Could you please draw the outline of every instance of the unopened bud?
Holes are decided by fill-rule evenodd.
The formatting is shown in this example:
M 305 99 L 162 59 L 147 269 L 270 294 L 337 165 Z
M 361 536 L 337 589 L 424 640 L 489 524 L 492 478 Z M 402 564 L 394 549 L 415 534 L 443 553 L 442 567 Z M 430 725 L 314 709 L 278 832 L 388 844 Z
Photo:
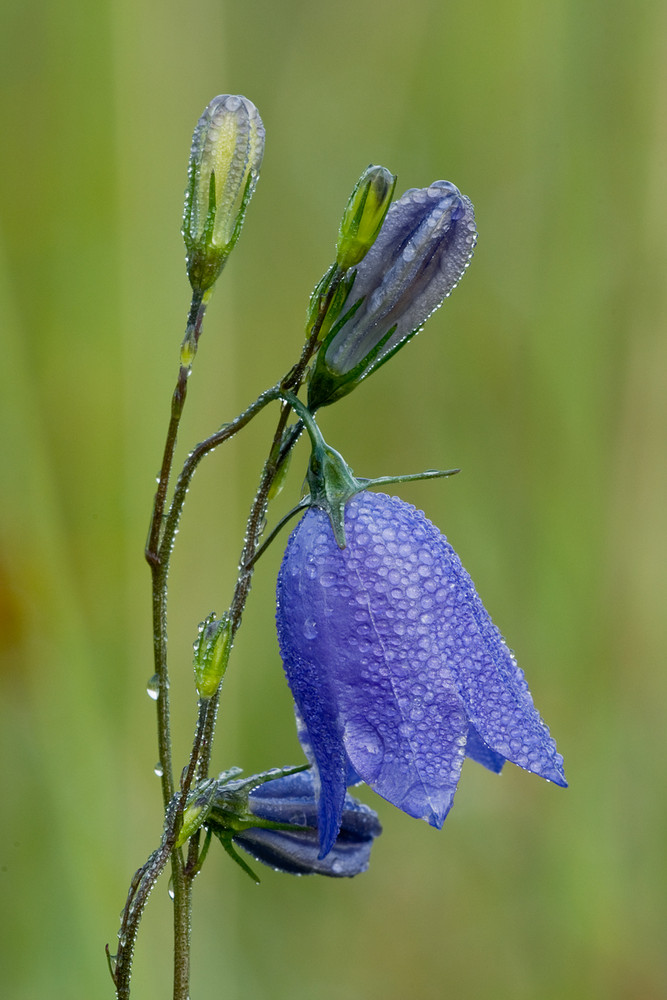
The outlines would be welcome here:
M 214 284 L 239 236 L 247 207 L 256 185 L 263 156 L 265 132 L 260 116 L 254 104 L 243 96 L 221 95 L 211 100 L 194 130 L 189 166 L 183 226 L 183 234 L 186 247 L 188 276 L 194 291 L 204 292 Z
M 354 273 L 354 282 L 339 319 L 329 331 L 320 348 L 309 378 L 308 405 L 311 410 L 333 402 L 349 392 L 387 360 L 420 330 L 425 322 L 457 285 L 471 260 L 476 240 L 474 213 L 472 203 L 449 181 L 436 181 L 427 188 L 409 190 L 391 206 L 376 240 Z
M 199 636 L 194 645 L 194 670 L 197 689 L 199 696 L 204 699 L 211 698 L 217 690 L 226 669 L 231 649 L 231 623 L 228 617 L 224 616 L 220 619 L 216 619 L 214 615 L 210 615 L 200 626 Z
M 350 197 L 341 222 L 337 250 L 337 263 L 340 268 L 345 269 L 355 266 L 362 260 L 378 236 L 393 195 L 397 177 L 384 167 L 371 165 L 364 172 L 359 179 Z
M 211 810 L 216 790 L 216 780 L 210 779 L 199 786 L 190 796 L 183 811 L 181 827 L 175 846 L 177 848 L 183 845 L 206 821 Z

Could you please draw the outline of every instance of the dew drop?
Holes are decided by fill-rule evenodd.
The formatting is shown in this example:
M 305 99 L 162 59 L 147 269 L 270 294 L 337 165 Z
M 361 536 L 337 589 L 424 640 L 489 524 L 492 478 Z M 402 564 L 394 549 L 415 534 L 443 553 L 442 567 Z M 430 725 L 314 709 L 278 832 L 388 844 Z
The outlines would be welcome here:
M 312 619 L 308 619 L 304 622 L 303 629 L 303 633 L 306 639 L 314 639 L 318 636 L 318 631 L 316 622 Z
M 147 693 L 149 697 L 153 700 L 157 700 L 159 695 L 160 685 L 158 674 L 154 674 L 149 680 L 147 686 Z
M 168 885 L 168 889 L 167 889 L 169 897 L 173 900 L 175 897 L 175 893 L 173 881 L 173 877 L 170 877 Z
M 366 782 L 372 781 L 380 772 L 385 756 L 385 749 L 383 740 L 375 727 L 367 720 L 349 721 L 345 726 L 343 733 L 343 742 L 347 753 L 353 766 Z
M 154 768 L 154 771 L 155 775 L 161 778 L 163 776 L 164 772 L 162 765 L 158 760 Z

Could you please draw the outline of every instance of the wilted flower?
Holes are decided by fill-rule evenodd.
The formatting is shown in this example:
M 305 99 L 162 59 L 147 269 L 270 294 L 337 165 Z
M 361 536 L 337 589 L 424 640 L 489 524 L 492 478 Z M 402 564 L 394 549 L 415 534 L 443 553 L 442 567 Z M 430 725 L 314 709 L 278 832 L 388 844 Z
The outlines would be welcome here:
M 347 311 L 326 337 L 319 351 L 309 380 L 308 405 L 312 410 L 332 402 L 344 395 L 384 362 L 416 333 L 458 283 L 470 261 L 476 240 L 473 204 L 449 181 L 436 181 L 427 188 L 409 190 L 390 207 L 377 239 L 359 265 L 346 305 Z
M 382 494 L 361 493 L 349 500 L 345 510 L 346 548 L 338 547 L 327 514 L 310 507 L 290 537 L 277 582 L 277 628 L 284 668 L 304 727 L 302 742 L 316 765 L 319 778 L 318 808 L 321 857 L 330 850 L 340 826 L 347 785 L 360 779 L 406 813 L 441 828 L 452 802 L 465 755 L 498 772 L 507 760 L 565 787 L 561 755 L 534 705 L 522 671 L 490 619 L 456 553 L 430 521 L 410 504 Z
M 215 282 L 240 233 L 247 207 L 256 185 L 263 156 L 265 133 L 259 113 L 252 102 L 240 95 L 219 95 L 212 100 L 203 112 L 194 131 L 190 156 L 183 226 L 183 235 L 187 252 L 188 275 L 194 291 L 205 292 Z
M 373 841 L 381 832 L 381 827 L 375 812 L 347 794 L 343 798 L 340 827 L 331 850 L 325 858 L 320 858 L 317 824 L 317 810 L 312 770 L 303 770 L 277 777 L 271 772 L 251 778 L 228 781 L 218 787 L 206 822 L 225 843 L 225 836 L 257 860 L 280 871 L 292 874 L 319 874 L 334 877 L 352 877 L 367 870 Z

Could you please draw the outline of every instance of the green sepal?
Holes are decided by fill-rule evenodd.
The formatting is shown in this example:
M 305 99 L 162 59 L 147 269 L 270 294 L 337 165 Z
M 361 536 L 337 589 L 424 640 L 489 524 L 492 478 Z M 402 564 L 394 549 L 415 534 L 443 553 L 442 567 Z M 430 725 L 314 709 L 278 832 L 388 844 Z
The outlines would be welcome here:
M 455 474 L 460 470 L 428 470 L 422 473 L 366 479 L 356 477 L 341 455 L 326 443 L 310 409 L 291 393 L 284 393 L 283 397 L 292 407 L 303 422 L 311 440 L 311 455 L 307 476 L 309 495 L 285 517 L 278 527 L 282 525 L 302 507 L 314 506 L 324 511 L 329 518 L 336 542 L 341 550 L 346 546 L 344 520 L 345 506 L 351 497 L 371 487 L 445 477 Z M 276 528 L 267 542 L 275 537 Z
M 384 358 L 376 365 L 372 364 L 396 329 L 395 325 L 389 329 L 368 354 L 354 367 L 344 374 L 335 372 L 326 362 L 326 351 L 330 343 L 359 307 L 364 299 L 359 299 L 329 333 L 319 349 L 315 364 L 311 371 L 308 382 L 308 407 L 313 413 L 322 406 L 331 404 L 352 391 L 359 382 L 383 363 Z M 390 356 L 395 352 L 391 350 L 386 357 Z
M 232 840 L 233 835 L 231 831 L 215 830 L 215 834 L 230 858 L 248 875 L 255 884 L 259 885 L 261 881 L 249 864 L 239 855 L 234 846 Z
M 338 320 L 346 302 L 353 284 L 356 272 L 352 271 L 343 277 L 343 271 L 334 263 L 320 280 L 310 297 L 305 333 L 306 339 L 310 336 L 315 324 L 320 321 L 317 339 L 321 340 L 328 334 L 332 327 Z M 327 299 L 335 279 L 337 283 L 330 300 L 327 304 Z M 346 322 L 352 313 L 345 315 Z M 338 324 L 335 329 L 340 329 Z
M 234 768 L 219 775 L 217 779 L 213 779 L 214 791 L 207 817 L 207 822 L 217 836 L 218 831 L 229 831 L 233 834 L 246 829 L 261 827 L 276 829 L 297 829 L 291 825 L 281 824 L 259 818 L 252 813 L 248 806 L 248 796 L 254 789 L 267 782 L 306 770 L 310 767 L 309 763 L 296 766 L 275 769 L 251 776 L 244 780 L 239 780 L 240 768 Z

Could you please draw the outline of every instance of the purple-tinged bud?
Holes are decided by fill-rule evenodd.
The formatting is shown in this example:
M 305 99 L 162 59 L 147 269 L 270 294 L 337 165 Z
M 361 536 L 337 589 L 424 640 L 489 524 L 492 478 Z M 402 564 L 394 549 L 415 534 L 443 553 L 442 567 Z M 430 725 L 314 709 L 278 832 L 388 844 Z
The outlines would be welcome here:
M 476 241 L 476 230 L 472 203 L 449 181 L 436 181 L 427 188 L 409 190 L 390 208 L 377 238 L 357 269 L 356 276 L 346 303 L 348 310 L 330 331 L 319 350 L 309 381 L 308 406 L 314 409 L 338 400 L 387 360 L 417 332 L 457 285 L 470 262 Z
M 234 843 L 241 847 L 257 860 L 280 871 L 293 874 L 318 874 L 333 877 L 352 877 L 367 870 L 373 841 L 382 831 L 376 812 L 348 794 L 344 797 L 339 833 L 330 851 L 324 858 L 319 858 L 320 842 L 317 827 L 317 810 L 312 771 L 304 771 L 260 786 L 249 795 L 249 805 L 251 812 L 263 820 L 303 827 L 299 830 L 284 830 L 255 827 L 234 835 Z
M 194 131 L 188 173 L 183 226 L 183 235 L 186 247 L 188 276 L 194 291 L 204 293 L 214 284 L 239 236 L 247 207 L 256 185 L 263 156 L 265 133 L 259 113 L 253 103 L 241 95 L 219 95 L 212 100 L 203 112 Z
M 396 183 L 396 176 L 384 167 L 371 165 L 366 169 L 357 182 L 346 207 L 340 226 L 336 262 L 339 267 L 344 270 L 359 264 L 375 241 L 379 233 L 389 207 Z
M 367 869 L 373 841 L 382 831 L 375 811 L 346 794 L 342 806 L 340 830 L 326 858 L 319 857 L 318 814 L 312 770 L 300 768 L 270 771 L 247 778 L 238 778 L 236 769 L 218 779 L 212 805 L 207 814 L 206 825 L 221 841 L 228 851 L 253 878 L 253 873 L 234 851 L 232 845 L 241 847 L 259 861 L 280 871 L 292 874 L 318 874 L 334 877 L 353 877 Z
M 321 855 L 326 855 L 338 834 L 347 785 L 357 777 L 407 814 L 441 827 L 451 806 L 465 755 L 498 772 L 506 759 L 564 787 L 563 759 L 534 705 L 522 671 L 488 615 L 456 553 L 432 523 L 411 505 L 383 494 L 360 493 L 350 499 L 345 508 L 346 548 L 338 548 L 328 516 L 320 509 L 310 507 L 290 537 L 277 582 L 277 629 L 283 664 L 302 721 L 304 749 L 317 768 L 319 780 L 318 809 Z

